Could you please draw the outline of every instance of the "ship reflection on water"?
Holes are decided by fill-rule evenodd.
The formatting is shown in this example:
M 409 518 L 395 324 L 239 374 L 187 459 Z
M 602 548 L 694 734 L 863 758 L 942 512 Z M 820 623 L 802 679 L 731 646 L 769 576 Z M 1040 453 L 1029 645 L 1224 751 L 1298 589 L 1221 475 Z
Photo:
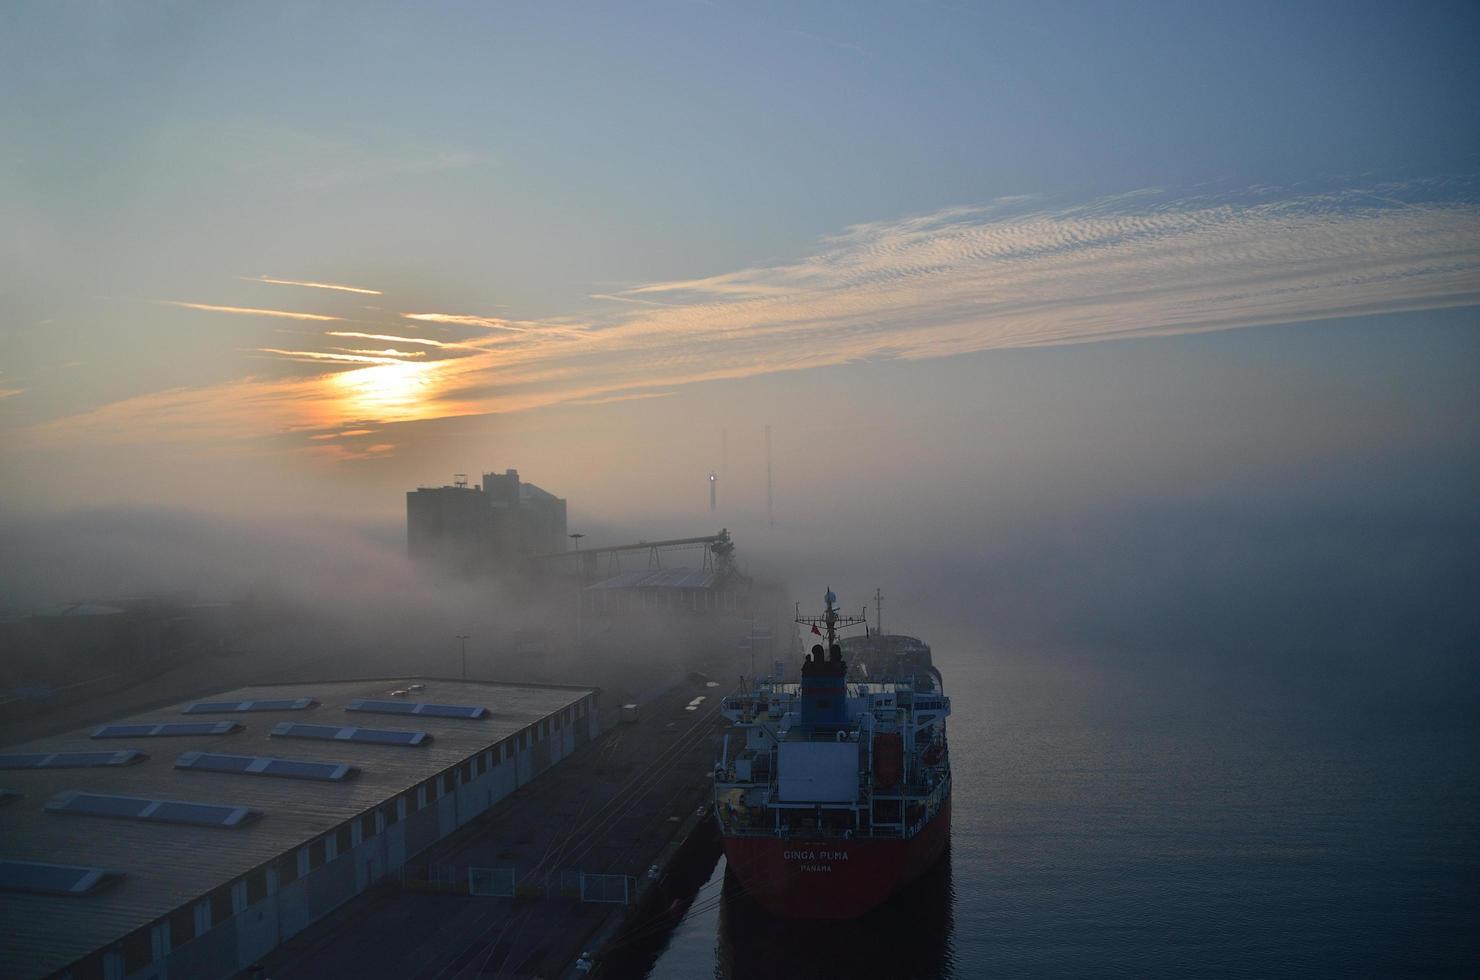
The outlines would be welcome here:
M 772 915 L 749 898 L 733 872 L 726 871 L 720 908 L 714 977 L 729 980 L 848 977 L 920 980 L 953 976 L 954 897 L 949 843 L 939 860 L 920 878 L 899 890 L 890 899 L 861 918 L 850 920 L 808 920 L 783 918 Z

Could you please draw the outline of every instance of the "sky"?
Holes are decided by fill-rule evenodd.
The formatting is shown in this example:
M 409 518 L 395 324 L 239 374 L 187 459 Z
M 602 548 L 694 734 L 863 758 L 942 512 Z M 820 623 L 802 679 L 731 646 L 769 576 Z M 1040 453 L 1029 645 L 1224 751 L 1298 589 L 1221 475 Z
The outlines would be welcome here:
M 722 520 L 764 537 L 764 427 L 772 427 L 774 488 L 783 527 L 907 526 L 930 500 L 921 540 L 948 542 L 966 526 L 1051 526 L 1057 517 L 1242 494 L 1242 501 L 1300 498 L 1309 476 L 1419 459 L 1466 487 L 1474 467 L 1477 309 L 1480 305 L 1480 10 L 1473 4 L 734 3 L 676 0 L 635 5 L 585 3 L 136 5 L 101 2 L 6 5 L 0 23 L 0 509 L 13 520 L 110 508 L 397 521 L 406 489 L 509 466 L 571 500 L 572 522 L 612 535 L 709 531 L 706 472 L 721 470 Z

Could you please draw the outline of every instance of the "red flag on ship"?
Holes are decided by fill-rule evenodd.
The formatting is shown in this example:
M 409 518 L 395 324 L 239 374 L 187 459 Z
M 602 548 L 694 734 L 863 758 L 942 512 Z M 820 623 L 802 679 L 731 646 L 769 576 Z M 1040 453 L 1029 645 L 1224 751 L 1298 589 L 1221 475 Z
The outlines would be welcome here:
M 817 625 L 813 624 L 811 628 L 812 634 L 821 636 L 821 632 Z

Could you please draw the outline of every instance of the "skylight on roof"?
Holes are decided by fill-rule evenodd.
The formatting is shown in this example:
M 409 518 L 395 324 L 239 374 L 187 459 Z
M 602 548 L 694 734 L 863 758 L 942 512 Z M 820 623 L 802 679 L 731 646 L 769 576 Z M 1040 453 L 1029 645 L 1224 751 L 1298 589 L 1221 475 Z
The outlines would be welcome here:
M 228 734 L 242 730 L 243 726 L 235 722 L 223 721 L 217 722 L 115 724 L 101 726 L 94 730 L 90 737 L 94 739 L 122 738 L 203 736 Z
M 305 710 L 316 706 L 319 702 L 313 698 L 299 698 L 295 699 L 263 699 L 232 701 L 206 701 L 196 702 L 183 709 L 183 713 L 190 714 Z
M 52 864 L 6 859 L 0 861 L 0 890 L 59 895 L 83 895 L 120 877 L 98 868 Z
M 199 752 L 189 752 L 180 756 L 175 763 L 176 768 L 249 775 L 255 775 L 328 781 L 341 781 L 355 774 L 359 770 L 344 763 L 297 760 L 269 757 L 246 756 Z
M 271 737 L 280 737 L 353 742 L 359 744 L 372 744 L 406 746 L 419 746 L 429 743 L 433 738 L 428 732 L 379 730 L 345 726 L 315 725 L 287 722 L 283 722 L 274 726 L 270 733 Z
M 259 811 L 243 806 L 186 801 L 162 800 L 140 797 L 71 791 L 59 795 L 48 802 L 44 809 L 52 813 L 136 820 L 209 827 L 236 828 L 261 815 Z
M 148 756 L 137 750 L 130 749 L 117 751 L 26 753 L 14 753 L 0 754 L 0 769 L 38 769 L 122 766 L 144 761 Z
M 483 706 L 365 699 L 355 699 L 346 707 L 346 711 L 470 719 L 482 718 L 488 711 Z

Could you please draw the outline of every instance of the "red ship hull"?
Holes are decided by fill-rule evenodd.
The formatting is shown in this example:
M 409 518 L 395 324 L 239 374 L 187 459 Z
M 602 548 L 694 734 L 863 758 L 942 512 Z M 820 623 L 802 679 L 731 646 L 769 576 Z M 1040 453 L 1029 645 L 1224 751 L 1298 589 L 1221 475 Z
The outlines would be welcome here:
M 723 847 L 728 862 L 751 897 L 773 914 L 790 917 L 838 919 L 856 918 L 883 903 L 892 892 L 925 872 L 939 858 L 949 840 L 950 800 L 948 796 L 934 818 L 917 834 L 909 839 L 774 837 L 723 837 Z

